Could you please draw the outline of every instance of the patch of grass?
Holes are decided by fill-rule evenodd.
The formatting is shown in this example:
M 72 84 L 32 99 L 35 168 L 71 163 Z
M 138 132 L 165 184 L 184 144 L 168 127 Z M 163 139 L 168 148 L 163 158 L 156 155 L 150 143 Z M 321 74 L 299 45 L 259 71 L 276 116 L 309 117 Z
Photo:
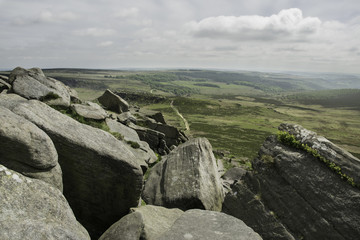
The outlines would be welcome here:
M 289 132 L 283 131 L 279 131 L 277 135 L 278 141 L 286 145 L 294 148 L 303 150 L 310 154 L 315 158 L 326 165 L 328 167 L 333 171 L 338 174 L 341 178 L 354 187 L 360 188 L 359 184 L 355 183 L 353 178 L 342 172 L 341 167 L 322 156 L 318 153 L 318 151 L 310 147 L 306 144 L 302 144 L 300 141 L 296 140 L 295 136 L 288 133 Z
M 113 136 L 119 140 L 124 140 L 124 136 L 121 134 L 117 132 L 111 132 L 110 130 L 110 132 Z
M 41 101 L 45 101 L 43 102 L 54 100 L 61 98 L 59 95 L 53 92 L 49 92 L 48 94 L 44 96 L 39 99 Z
M 136 149 L 140 148 L 140 147 L 139 143 L 131 141 L 126 141 L 126 143 L 130 145 L 132 148 Z

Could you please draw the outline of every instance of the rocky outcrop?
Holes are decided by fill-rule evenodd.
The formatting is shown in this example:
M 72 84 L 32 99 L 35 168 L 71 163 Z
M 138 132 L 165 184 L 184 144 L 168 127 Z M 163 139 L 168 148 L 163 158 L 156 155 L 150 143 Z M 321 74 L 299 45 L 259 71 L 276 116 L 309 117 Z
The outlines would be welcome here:
M 142 109 L 141 107 L 137 113 L 143 118 L 150 118 L 154 120 L 159 123 L 166 124 L 163 114 L 159 111 L 155 111 L 147 109 Z
M 113 111 L 117 113 L 127 112 L 129 109 L 129 104 L 123 99 L 112 92 L 111 90 L 107 89 L 102 96 L 99 97 L 98 100 L 107 110 Z
M 143 240 L 157 240 L 162 234 L 166 232 L 183 213 L 183 211 L 176 209 L 167 209 L 163 207 L 148 205 L 137 208 L 131 209 L 131 213 L 127 215 L 114 224 L 103 234 L 99 240 Z
M 226 214 L 217 212 L 194 209 L 185 212 L 180 218 L 179 217 L 168 231 L 160 236 L 157 240 L 180 240 L 187 239 L 200 240 L 204 239 L 211 240 L 235 240 L 233 239 L 242 240 L 261 240 L 262 238 L 242 221 Z
M 152 149 L 156 152 L 162 155 L 164 155 L 170 152 L 170 150 L 166 144 L 165 138 L 165 134 L 162 133 L 154 130 L 136 125 L 130 122 L 129 127 L 133 129 L 137 132 L 137 133 L 141 141 L 144 141 L 148 143 L 151 149 Z
M 49 135 L 55 145 L 59 158 L 59 162 L 63 171 L 64 187 L 64 194 L 68 200 L 77 218 L 91 233 L 92 237 L 97 237 L 111 225 L 121 217 L 128 213 L 130 207 L 137 206 L 142 186 L 142 171 L 140 166 L 143 162 L 137 159 L 129 148 L 132 148 L 124 142 L 118 140 L 110 134 L 101 130 L 82 124 L 42 103 L 36 100 L 32 100 L 24 102 L 19 100 L 10 102 L 7 94 L 0 97 L 0 105 L 5 106 L 15 113 L 34 123 Z
M 35 125 L 22 117 L 15 114 L 6 108 L 0 106 L 0 163 L 6 167 L 30 177 L 42 180 L 52 185 L 62 191 L 63 187 L 61 169 L 58 163 L 58 156 L 54 145 L 52 141 L 45 132 L 44 132 Z
M 80 116 L 87 119 L 97 120 L 98 121 L 105 120 L 105 119 L 108 115 L 105 110 L 98 105 L 98 104 L 91 102 L 86 102 L 82 104 L 72 104 L 70 108 Z
M 145 185 L 142 196 L 146 203 L 156 205 L 172 208 L 178 208 L 185 210 L 193 208 L 197 208 L 211 210 L 221 210 L 221 206 L 223 199 L 223 193 L 216 165 L 216 160 L 212 152 L 212 147 L 206 138 L 196 138 L 188 141 L 177 148 L 166 156 L 165 160 L 154 166 Z
M 130 113 L 132 112 L 126 112 L 119 114 L 117 117 L 118 121 L 122 123 L 123 124 L 127 125 L 131 123 L 130 122 L 135 124 L 137 123 L 137 119 Z
M 136 131 L 120 123 L 115 120 L 108 118 L 107 117 L 106 122 L 106 123 L 110 129 L 111 132 L 113 132 L 121 134 L 126 142 L 130 143 L 130 144 L 135 142 L 135 143 L 139 144 L 139 148 L 133 148 L 131 149 L 136 157 L 143 160 L 148 164 L 146 165 L 151 165 L 155 163 L 157 161 L 157 157 L 147 142 L 141 141 Z
M 283 235 L 282 239 L 357 239 L 360 235 L 359 225 L 360 221 L 359 207 L 360 203 L 360 192 L 359 188 L 342 179 L 338 173 L 319 160 L 312 153 L 286 145 L 275 136 L 271 136 L 264 143 L 259 152 L 259 156 L 253 162 L 254 171 L 247 174 L 245 178 L 233 186 L 232 191 L 226 196 L 223 208 L 226 213 L 239 217 L 266 239 L 280 239 L 278 233 L 280 229 Z M 313 133 L 297 125 L 281 125 L 279 130 L 285 130 L 296 138 L 316 150 L 330 161 L 336 161 L 336 166 L 344 166 L 348 174 L 356 180 L 359 176 L 359 160 L 334 145 L 324 138 Z M 273 221 L 274 225 L 268 224 L 261 225 L 265 219 L 271 219 L 268 214 L 273 215 L 277 221 Z M 285 226 L 287 232 L 294 237 L 285 236 Z M 284 228 L 279 228 L 278 222 L 282 224 Z M 252 201 L 253 198 L 258 199 L 257 203 Z M 353 165 L 353 170 L 346 167 Z M 246 214 L 246 209 L 253 209 Z
M 37 68 L 33 68 L 28 70 L 18 67 L 11 72 L 9 79 L 12 86 L 12 91 L 17 94 L 27 99 L 35 99 L 43 101 L 50 105 L 55 105 L 68 107 L 70 104 L 70 95 L 68 90 L 66 86 L 61 82 L 51 78 L 45 76 L 41 69 Z
M 23 240 L 48 239 L 91 240 L 85 229 L 77 222 L 75 217 L 65 198 L 59 190 L 42 181 L 25 177 L 1 165 L 0 167 L 0 239 Z

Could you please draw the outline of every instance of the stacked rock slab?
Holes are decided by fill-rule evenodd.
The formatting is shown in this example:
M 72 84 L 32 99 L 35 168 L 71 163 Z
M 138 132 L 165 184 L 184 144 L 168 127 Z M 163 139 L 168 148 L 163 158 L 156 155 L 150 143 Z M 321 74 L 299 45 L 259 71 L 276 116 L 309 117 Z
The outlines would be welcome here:
M 226 196 L 223 208 L 225 212 L 241 219 L 265 238 L 270 231 L 274 233 L 273 237 L 267 237 L 267 239 L 281 239 L 274 234 L 280 229 L 275 229 L 276 224 L 271 231 L 270 225 L 261 226 L 255 222 L 262 223 L 264 218 L 259 211 L 249 211 L 247 215 L 242 209 L 248 209 L 252 206 L 247 196 L 253 194 L 264 206 L 263 210 L 267 211 L 280 221 L 293 238 L 282 235 L 282 239 L 349 239 L 357 239 L 360 235 L 360 190 L 342 179 L 340 175 L 306 151 L 287 146 L 278 140 L 276 136 L 271 136 L 264 143 L 260 150 L 259 157 L 254 160 L 253 165 L 254 171 L 247 174 L 245 178 L 233 187 L 232 191 Z M 314 134 L 298 125 L 282 125 L 279 129 L 287 131 L 300 140 L 305 138 L 307 144 L 315 149 L 329 160 L 337 158 L 336 163 L 340 166 L 345 166 L 346 172 L 357 180 L 359 176 L 358 170 L 360 161 L 331 143 L 320 136 Z M 320 143 L 326 143 L 326 147 L 321 147 Z M 352 170 L 346 166 L 353 165 Z M 246 205 L 239 208 L 240 204 Z M 247 205 L 243 203 L 249 202 Z
M 45 132 L 44 132 L 35 125 L 22 117 L 15 114 L 6 108 L 0 106 L 0 163 L 9 168 L 30 177 L 39 179 L 52 185 L 61 191 L 63 190 L 62 173 L 61 169 L 58 163 L 58 156 L 54 145 L 52 141 Z
M 219 211 L 221 207 L 223 199 L 223 191 L 217 169 L 216 164 L 216 160 L 212 152 L 212 148 L 208 140 L 204 138 L 195 138 L 181 145 L 170 153 L 163 161 L 154 166 L 145 185 L 142 196 L 146 203 L 161 206 L 172 208 L 179 208 L 183 210 L 194 208 Z
M 91 240 L 85 229 L 78 223 L 72 211 L 65 198 L 59 190 L 44 182 L 39 180 L 26 177 L 1 165 L 0 166 L 0 239 L 23 240 L 46 239 Z
M 137 206 L 142 186 L 142 171 L 140 167 L 140 162 L 135 157 L 131 150 L 129 145 L 118 140 L 110 134 L 101 130 L 80 123 L 55 110 L 43 103 L 35 100 L 25 101 L 15 101 L 11 103 L 9 95 L 4 95 L 0 97 L 0 105 L 5 106 L 18 115 L 23 117 L 32 122 L 48 134 L 52 140 L 57 150 L 61 167 L 63 172 L 64 186 L 64 194 L 68 200 L 76 216 L 83 225 L 89 230 L 93 238 L 97 237 L 122 216 L 128 213 L 130 207 Z
M 71 105 L 71 109 L 75 112 L 80 116 L 86 119 L 90 119 L 98 121 L 106 120 L 105 119 L 108 115 L 104 109 L 102 108 L 97 104 L 92 102 L 86 102 L 82 104 L 75 104 Z

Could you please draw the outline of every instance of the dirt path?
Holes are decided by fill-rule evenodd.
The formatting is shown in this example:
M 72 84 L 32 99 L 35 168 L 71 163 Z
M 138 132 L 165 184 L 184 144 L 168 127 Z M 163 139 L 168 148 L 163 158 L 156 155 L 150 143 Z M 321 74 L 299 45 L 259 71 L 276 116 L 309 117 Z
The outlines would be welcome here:
M 171 107 L 176 113 L 183 121 L 185 125 L 186 131 L 189 131 L 190 130 L 188 122 L 178 110 L 173 104 L 173 99 L 170 104 Z

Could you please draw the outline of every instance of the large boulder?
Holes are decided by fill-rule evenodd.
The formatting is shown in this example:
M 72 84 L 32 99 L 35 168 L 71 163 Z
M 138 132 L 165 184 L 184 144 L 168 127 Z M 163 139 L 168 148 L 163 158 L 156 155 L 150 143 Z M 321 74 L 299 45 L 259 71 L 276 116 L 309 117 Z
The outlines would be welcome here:
M 107 89 L 102 96 L 99 97 L 98 100 L 107 110 L 113 111 L 117 113 L 127 112 L 129 109 L 129 104 L 123 99 L 117 95 L 112 92 L 111 90 Z
M 180 218 L 178 218 L 169 230 L 158 238 L 158 240 L 182 240 L 186 239 L 197 240 L 201 240 L 205 239 L 210 240 L 261 240 L 262 238 L 242 221 L 226 214 L 217 212 L 194 209 L 186 211 Z
M 131 213 L 127 215 L 114 224 L 103 234 L 99 240 L 156 240 L 171 227 L 174 223 L 183 213 L 183 211 L 176 209 L 168 209 L 163 207 L 148 205 L 137 208 L 131 209 Z
M 223 199 L 223 191 L 217 169 L 216 160 L 212 152 L 212 148 L 208 140 L 204 138 L 195 138 L 181 145 L 173 151 L 161 162 L 154 166 L 145 185 L 142 196 L 146 203 L 156 205 L 172 208 L 178 208 L 185 210 L 195 208 L 220 211 Z
M 78 223 L 72 211 L 65 198 L 59 190 L 40 180 L 28 178 L 1 165 L 0 167 L 0 239 L 23 240 L 46 239 L 54 240 L 58 239 L 79 240 L 91 240 L 85 229 Z
M 357 239 L 360 235 L 360 191 L 358 186 L 353 186 L 348 182 L 344 180 L 337 170 L 343 170 L 356 181 L 359 177 L 360 161 L 321 136 L 316 135 L 298 125 L 281 125 L 280 130 L 290 133 L 297 139 L 317 150 L 318 154 L 332 163 L 328 166 L 312 151 L 290 146 L 274 135 L 267 138 L 260 150 L 259 155 L 253 162 L 253 172 L 246 175 L 241 184 L 237 184 L 225 198 L 223 210 L 227 213 L 238 217 L 251 227 L 258 228 L 257 232 L 264 237 L 271 231 L 275 233 L 270 224 L 261 225 L 265 216 L 260 211 L 267 211 L 285 226 L 287 231 L 296 239 Z M 247 212 L 244 210 L 252 207 L 248 199 L 254 194 L 259 201 L 257 205 L 263 204 L 263 208 L 255 212 L 255 208 Z M 280 239 L 274 235 L 271 239 Z
M 0 163 L 9 168 L 30 177 L 42 180 L 56 187 L 62 191 L 63 187 L 61 169 L 58 163 L 58 157 L 57 152 L 53 143 L 49 136 L 35 125 L 22 117 L 15 114 L 6 108 L 0 106 Z
M 71 105 L 71 109 L 80 116 L 87 119 L 97 120 L 98 121 L 105 120 L 105 119 L 108 115 L 104 109 L 99 105 L 95 103 L 91 102 L 86 102 L 82 104 L 73 104 Z
M 12 85 L 12 91 L 28 99 L 35 99 L 43 101 L 50 105 L 54 105 L 63 106 L 67 107 L 70 106 L 70 95 L 67 87 L 63 83 L 52 78 L 46 77 L 42 71 L 42 70 L 38 68 L 34 68 L 27 70 L 20 67 L 16 67 L 11 73 L 9 77 L 9 80 Z
M 48 134 L 54 143 L 58 153 L 59 158 L 59 162 L 63 171 L 64 189 L 64 193 L 74 211 L 75 215 L 84 226 L 89 230 L 91 235 L 95 238 L 100 236 L 108 227 L 124 215 L 128 213 L 130 207 L 137 207 L 142 187 L 142 177 L 143 173 L 140 166 L 142 162 L 135 157 L 131 150 L 129 145 L 117 139 L 109 133 L 80 123 L 69 117 L 36 100 L 32 100 L 24 102 L 20 101 L 9 102 L 6 95 L 0 97 L 0 105 L 10 108 L 10 110 L 32 122 Z

